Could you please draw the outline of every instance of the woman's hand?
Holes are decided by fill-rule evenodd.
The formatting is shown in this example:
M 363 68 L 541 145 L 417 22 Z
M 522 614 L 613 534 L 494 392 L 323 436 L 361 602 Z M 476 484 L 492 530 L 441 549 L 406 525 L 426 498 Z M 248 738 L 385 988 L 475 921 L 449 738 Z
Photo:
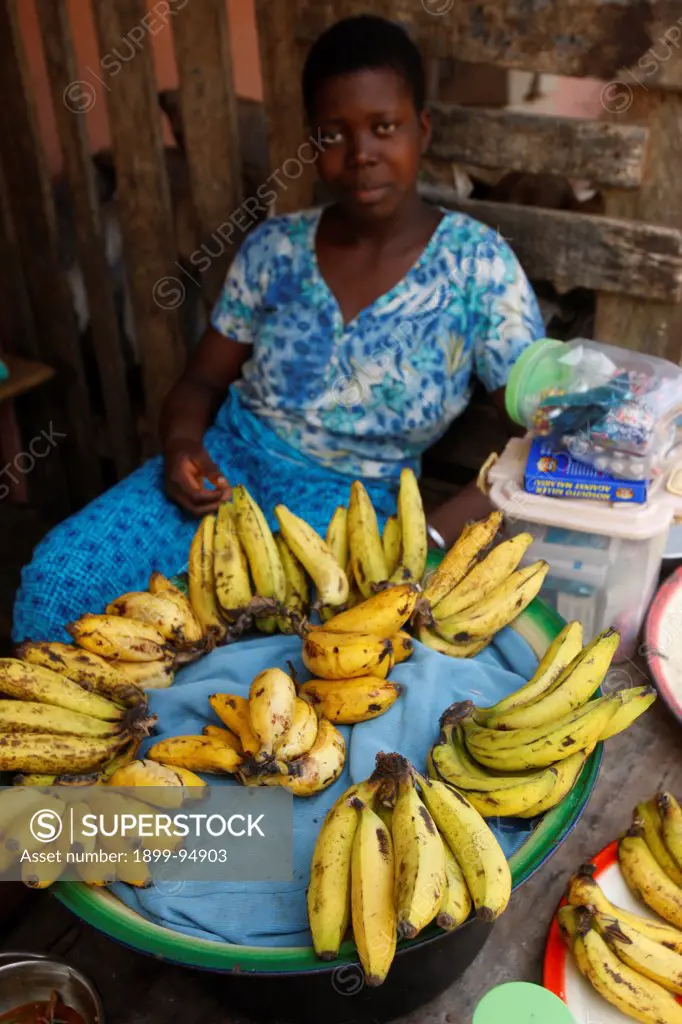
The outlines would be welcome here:
M 165 489 L 168 497 L 191 514 L 199 517 L 215 511 L 222 501 L 228 500 L 231 495 L 230 485 L 201 443 L 185 439 L 167 443 L 164 460 Z M 213 484 L 212 489 L 203 485 L 206 480 Z

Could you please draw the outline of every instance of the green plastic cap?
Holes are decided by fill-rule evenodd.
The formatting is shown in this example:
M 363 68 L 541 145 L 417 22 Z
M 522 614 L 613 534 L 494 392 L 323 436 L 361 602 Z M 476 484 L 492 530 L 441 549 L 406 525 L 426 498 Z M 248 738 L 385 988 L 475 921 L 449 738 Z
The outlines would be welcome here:
M 537 985 L 524 982 L 513 982 L 498 986 L 487 993 L 474 1012 L 472 1024 L 576 1024 L 576 1020 L 564 1002 L 550 991 Z
M 525 349 L 511 369 L 505 392 L 505 402 L 507 413 L 513 421 L 523 426 L 529 426 L 523 416 L 523 405 L 527 396 L 535 397 L 547 389 L 561 384 L 564 376 L 556 360 L 547 358 L 553 351 L 565 350 L 565 343 L 556 339 L 542 338 L 534 342 Z

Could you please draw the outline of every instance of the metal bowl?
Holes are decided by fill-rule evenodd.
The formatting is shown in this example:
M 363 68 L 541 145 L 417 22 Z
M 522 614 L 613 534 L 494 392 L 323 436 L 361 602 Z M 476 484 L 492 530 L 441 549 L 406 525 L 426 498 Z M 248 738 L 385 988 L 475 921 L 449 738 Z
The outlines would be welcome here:
M 86 978 L 65 962 L 39 957 L 34 954 L 6 954 L 0 962 L 0 1016 L 24 1004 L 49 1000 L 52 991 L 57 990 L 64 1002 L 82 1016 L 85 1024 L 104 1024 L 103 1008 L 96 990 Z M 17 960 L 16 957 L 24 955 L 27 959 Z

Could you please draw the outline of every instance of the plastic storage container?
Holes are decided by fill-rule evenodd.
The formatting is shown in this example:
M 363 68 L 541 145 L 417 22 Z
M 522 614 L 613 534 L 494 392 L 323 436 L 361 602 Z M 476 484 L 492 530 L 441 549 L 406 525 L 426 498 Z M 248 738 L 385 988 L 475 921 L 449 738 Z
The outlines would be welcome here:
M 619 479 L 630 480 L 653 480 L 676 458 L 676 448 L 682 445 L 682 369 L 665 360 L 639 352 L 622 349 L 580 337 L 569 342 L 542 339 L 526 349 L 512 370 L 506 390 L 507 411 L 514 421 L 526 427 L 534 436 L 548 439 L 557 450 L 565 450 L 575 458 Z
M 671 524 L 676 516 L 682 515 L 682 495 L 673 494 L 667 489 L 668 477 L 661 478 L 644 505 L 628 505 L 572 499 L 559 499 L 527 493 L 524 489 L 524 473 L 531 442 L 527 439 L 510 441 L 501 457 L 488 472 L 487 479 L 491 502 L 504 513 L 506 530 L 510 536 L 528 530 L 536 539 L 527 553 L 524 564 L 544 558 L 551 568 L 541 594 L 565 620 L 581 620 L 587 639 L 611 625 L 620 629 L 622 640 L 615 658 L 619 662 L 636 654 L 640 629 L 657 584 Z

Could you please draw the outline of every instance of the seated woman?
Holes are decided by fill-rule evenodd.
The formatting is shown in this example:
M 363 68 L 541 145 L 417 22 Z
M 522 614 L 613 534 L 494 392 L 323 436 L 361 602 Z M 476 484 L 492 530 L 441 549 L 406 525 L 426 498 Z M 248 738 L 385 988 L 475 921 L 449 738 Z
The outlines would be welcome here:
M 229 483 L 244 483 L 271 519 L 274 505 L 282 501 L 323 534 L 336 505 L 348 503 L 351 480 L 363 479 L 381 520 L 395 511 L 397 483 L 403 465 L 419 470 L 421 455 L 468 405 L 474 375 L 503 410 L 503 391 L 511 366 L 529 343 L 544 333 L 534 293 L 512 252 L 491 229 L 464 215 L 423 203 L 417 189 L 420 160 L 431 139 L 423 70 L 418 50 L 400 26 L 372 16 L 343 20 L 324 33 L 310 50 L 303 76 L 303 95 L 313 138 L 321 140 L 316 169 L 334 201 L 323 207 L 268 219 L 246 237 L 230 269 L 207 331 L 165 403 L 161 425 L 162 453 L 51 532 L 36 549 L 32 563 L 24 569 L 14 612 L 14 639 L 67 639 L 63 626 L 86 611 L 101 612 L 109 601 L 128 590 L 146 589 L 151 570 L 172 574 L 184 568 L 198 516 L 213 511 L 229 493 Z M 486 499 L 471 486 L 431 516 L 431 527 L 450 544 L 468 519 L 486 514 Z

